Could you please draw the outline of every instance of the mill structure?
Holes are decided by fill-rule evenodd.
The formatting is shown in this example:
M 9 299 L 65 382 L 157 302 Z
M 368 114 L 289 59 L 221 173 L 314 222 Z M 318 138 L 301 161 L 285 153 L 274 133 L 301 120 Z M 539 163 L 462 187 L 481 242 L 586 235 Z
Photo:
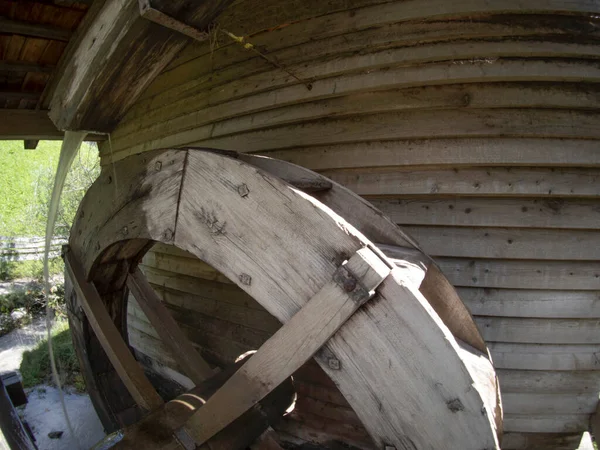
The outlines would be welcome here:
M 30 149 L 41 139 L 62 139 L 65 132 L 83 131 L 98 144 L 103 171 L 80 205 L 64 254 L 71 332 L 92 401 L 108 434 L 106 448 L 338 449 L 343 448 L 390 450 L 577 449 L 584 431 L 599 435 L 600 331 L 600 3 L 596 0 L 233 0 L 55 0 L 23 2 L 3 0 L 0 23 L 0 139 L 20 139 Z

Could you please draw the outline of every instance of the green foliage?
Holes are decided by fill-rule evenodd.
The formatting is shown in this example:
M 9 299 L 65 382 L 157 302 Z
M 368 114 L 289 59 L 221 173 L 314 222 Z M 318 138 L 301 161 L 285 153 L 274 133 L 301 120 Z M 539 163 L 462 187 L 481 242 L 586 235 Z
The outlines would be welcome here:
M 0 281 L 6 281 L 26 278 L 42 282 L 43 278 L 43 260 L 19 261 L 0 261 Z M 49 272 L 51 276 L 64 273 L 64 262 L 60 257 L 49 259 Z
M 81 374 L 77 357 L 74 349 L 70 332 L 67 322 L 63 320 L 57 323 L 52 332 L 52 347 L 62 385 L 73 385 L 81 391 L 85 390 L 82 374 Z M 35 349 L 24 353 L 20 369 L 23 379 L 23 383 L 26 388 L 35 386 L 44 383 L 52 383 L 52 374 L 49 355 L 48 341 L 45 339 L 38 343 Z
M 4 335 L 20 325 L 30 322 L 33 317 L 45 313 L 46 307 L 46 303 L 42 284 L 30 283 L 27 288 L 15 290 L 9 293 L 0 296 L 0 336 Z M 66 306 L 64 284 L 57 284 L 51 288 L 48 303 L 53 310 L 56 318 L 62 320 L 66 320 Z M 12 320 L 11 313 L 16 310 L 24 311 L 25 316 L 17 320 Z
M 36 150 L 23 150 L 22 141 L 0 141 L 0 232 L 1 236 L 44 236 L 48 207 L 62 142 L 42 141 Z M 79 203 L 85 192 L 100 172 L 97 148 L 94 144 L 84 143 L 81 148 L 68 175 L 64 189 L 54 235 L 67 236 Z

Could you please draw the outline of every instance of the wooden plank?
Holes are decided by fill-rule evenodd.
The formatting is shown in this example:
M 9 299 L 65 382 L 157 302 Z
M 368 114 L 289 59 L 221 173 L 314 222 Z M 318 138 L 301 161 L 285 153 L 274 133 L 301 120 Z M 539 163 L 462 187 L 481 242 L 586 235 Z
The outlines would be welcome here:
M 189 254 L 185 256 L 179 256 L 156 252 L 149 252 L 144 257 L 143 262 L 143 266 L 194 277 L 218 282 L 231 284 L 232 283 L 227 277 L 216 270 L 209 265 L 197 258 L 190 258 Z
M 393 221 L 401 225 L 483 226 L 498 227 L 539 228 L 597 229 L 600 222 L 600 213 L 597 201 L 591 200 L 538 199 L 532 198 L 517 199 L 505 198 L 456 198 L 452 199 L 431 197 L 431 198 L 383 199 L 369 199 L 374 206 L 379 209 Z
M 403 226 L 403 229 L 419 243 L 425 252 L 431 255 L 476 258 L 515 259 L 560 260 L 595 260 L 600 259 L 600 231 L 569 229 L 570 230 L 552 229 L 504 228 L 492 227 L 479 228 L 465 227 L 424 226 Z
M 347 45 L 338 46 L 339 56 L 335 55 L 323 59 L 316 56 L 314 60 L 305 60 L 295 64 L 298 56 L 283 56 L 287 69 L 302 79 L 311 81 L 313 87 L 307 95 L 311 99 L 318 100 L 317 92 L 313 92 L 317 80 L 354 72 L 374 71 L 396 65 L 401 61 L 404 66 L 413 66 L 457 59 L 457 54 L 462 61 L 468 61 L 480 58 L 517 58 L 528 57 L 541 59 L 547 57 L 579 59 L 598 58 L 599 54 L 594 45 L 563 43 L 527 40 L 512 41 L 505 38 L 494 40 L 456 41 L 452 42 L 422 43 L 412 46 L 397 46 L 380 49 L 363 46 L 362 51 L 346 50 Z M 148 111 L 147 117 L 137 116 L 141 126 L 146 127 L 157 122 L 159 116 L 164 120 L 191 113 L 199 102 L 206 103 L 207 93 L 210 93 L 210 105 L 280 88 L 298 82 L 285 71 L 275 70 L 253 73 L 252 66 L 242 64 L 234 69 L 218 71 L 218 75 L 209 78 L 205 75 L 194 83 L 186 83 L 185 88 L 180 90 L 186 94 L 174 95 L 178 90 L 172 89 L 167 95 L 163 94 L 161 99 L 154 99 L 154 105 L 161 107 Z M 280 92 L 279 96 L 281 104 L 290 104 L 300 100 L 298 96 L 290 97 Z M 444 84 L 441 82 L 419 83 L 408 74 L 406 86 L 428 84 Z M 246 108 L 229 108 L 236 110 L 241 114 L 251 112 Z M 179 79 L 175 73 L 170 83 L 177 83 Z M 217 113 L 215 119 L 223 119 Z M 343 83 L 338 83 L 343 92 Z M 170 128 L 176 128 L 170 123 Z M 225 133 L 215 130 L 219 134 Z
M 537 319 L 497 317 L 474 317 L 486 341 L 524 343 L 571 344 L 600 344 L 600 319 Z
M 327 284 L 257 351 L 241 369 L 237 372 L 207 401 L 205 405 L 186 422 L 185 429 L 193 438 L 197 445 L 204 443 L 246 411 L 305 363 L 346 321 L 364 302 L 368 300 L 369 296 L 390 273 L 390 268 L 375 254 L 366 248 L 359 251 L 349 259 L 342 272 L 336 273 L 333 280 Z M 221 406 L 228 405 L 226 409 Z
M 442 257 L 436 259 L 442 271 L 453 285 L 465 287 L 512 288 L 534 289 L 581 290 L 600 290 L 600 262 L 592 261 L 543 261 L 476 259 Z
M 593 109 L 598 105 L 598 97 L 594 88 L 583 88 L 571 83 L 559 88 L 541 83 L 482 83 L 464 84 L 433 86 L 424 86 L 402 89 L 402 83 L 392 90 L 356 93 L 341 97 L 329 96 L 322 99 L 316 98 L 309 102 L 302 96 L 288 98 L 279 96 L 276 103 L 265 104 L 261 99 L 273 98 L 276 91 L 268 95 L 259 94 L 259 89 L 255 89 L 242 99 L 232 98 L 213 106 L 212 101 L 206 104 L 206 98 L 199 98 L 197 103 L 206 107 L 194 112 L 189 90 L 184 98 L 187 103 L 177 102 L 174 107 L 172 97 L 166 97 L 161 104 L 158 99 L 152 102 L 153 107 L 136 105 L 137 110 L 124 118 L 124 123 L 115 131 L 116 151 L 144 140 L 154 140 L 179 130 L 195 128 L 214 122 L 213 137 L 317 119 L 361 114 L 426 109 L 450 109 L 533 108 L 542 106 L 548 108 Z M 207 80 L 202 86 L 205 92 L 211 83 Z M 173 79 L 171 83 L 177 85 L 181 80 Z M 241 70 L 237 68 L 235 75 L 239 78 Z
M 554 371 L 520 370 L 500 369 L 496 371 L 500 381 L 501 393 L 508 393 L 552 394 L 591 394 L 596 395 L 600 389 L 600 378 L 597 372 L 593 371 Z
M 563 290 L 504 289 L 476 288 L 457 288 L 459 295 L 473 314 L 483 316 L 546 318 L 600 318 L 600 295 L 597 291 Z
M 57 74 L 58 80 L 50 105 L 50 115 L 58 129 L 91 130 L 110 132 L 144 89 L 186 43 L 188 38 L 144 19 L 140 16 L 138 1 L 107 0 L 97 12 L 92 24 L 85 30 L 70 58 Z M 185 0 L 169 1 L 158 1 L 152 6 L 176 18 L 182 11 L 186 11 L 186 23 L 202 30 L 229 4 L 229 0 L 222 0 L 195 5 Z
M 581 345 L 530 344 L 491 342 L 488 343 L 496 368 L 505 369 L 556 371 L 563 371 L 576 370 L 581 371 L 596 370 L 600 369 L 600 346 L 587 344 Z
M 42 110 L 0 109 L 0 139 L 7 140 L 62 140 L 64 133 L 58 130 L 49 118 L 47 112 Z M 86 137 L 86 140 L 96 141 L 105 139 L 107 137 L 100 135 L 91 134 Z
M 39 144 L 39 140 L 24 140 L 24 149 L 29 150 L 34 150 L 36 149 L 38 144 Z
M 475 168 L 451 168 L 443 170 L 427 170 L 402 167 L 401 168 L 341 171 L 324 171 L 323 175 L 341 184 L 362 196 L 429 195 L 491 196 L 496 195 L 506 196 L 598 197 L 600 193 L 600 171 L 595 169 L 563 168 L 513 168 L 497 167 Z
M 34 450 L 38 447 L 33 443 L 22 422 L 17 411 L 14 406 L 1 378 L 0 380 L 0 449 L 5 450 Z
M 570 414 L 590 414 L 594 412 L 598 403 L 598 392 L 560 394 L 550 393 L 513 393 L 503 392 L 502 396 L 503 406 L 505 414 L 530 414 L 534 415 L 545 414 L 553 415 Z
M 379 141 L 362 142 L 339 145 L 323 145 L 307 148 L 297 148 L 289 150 L 279 150 L 260 153 L 278 159 L 282 159 L 315 170 L 393 166 L 515 166 L 537 166 L 600 167 L 600 159 L 597 150 L 597 140 L 563 139 L 517 138 L 476 138 L 465 138 Z
M 423 269 L 429 268 L 424 280 L 413 280 L 427 298 L 429 303 L 435 310 L 456 338 L 483 352 L 487 352 L 485 345 L 468 311 L 448 281 L 431 263 L 428 257 L 415 250 L 419 248 L 417 244 L 399 228 L 394 225 L 370 204 L 337 183 L 333 183 L 330 189 L 314 194 L 318 199 L 352 224 L 361 232 L 371 240 L 378 243 L 379 249 L 383 249 L 382 244 L 393 245 L 392 249 L 404 268 L 412 267 L 416 269 L 413 273 L 422 279 Z M 238 153 L 238 158 L 285 180 L 292 178 L 310 178 L 316 181 L 327 179 L 299 166 L 265 157 Z
M 443 63 L 420 66 L 396 68 L 328 78 L 314 83 L 311 91 L 307 93 L 304 85 L 291 85 L 275 91 L 256 92 L 256 82 L 247 81 L 246 89 L 253 96 L 232 101 L 242 94 L 239 86 L 233 85 L 227 90 L 217 87 L 214 92 L 203 92 L 198 99 L 187 97 L 185 105 L 194 105 L 194 111 L 210 105 L 227 100 L 230 113 L 247 107 L 242 104 L 251 104 L 255 108 L 266 109 L 302 101 L 317 100 L 356 93 L 432 84 L 445 84 L 502 81 L 575 81 L 600 79 L 600 71 L 595 75 L 594 68 L 579 62 L 542 62 L 534 60 L 512 61 L 499 60 L 496 64 L 484 64 L 477 62 L 458 64 Z M 287 147 L 293 140 L 289 133 L 299 133 L 300 141 L 295 140 L 295 146 L 310 144 L 310 130 L 316 131 L 324 123 L 312 123 L 304 132 L 301 127 L 285 127 L 273 131 L 272 139 L 266 141 L 264 132 L 251 132 L 236 136 L 210 139 L 212 127 L 208 125 L 189 128 L 174 134 L 174 126 L 166 136 L 133 146 L 129 145 L 122 151 L 115 151 L 114 159 L 120 159 L 128 155 L 155 148 L 186 145 L 209 146 L 244 151 L 256 151 L 277 150 Z M 392 121 L 390 129 L 386 131 L 382 124 L 371 123 L 367 115 L 366 123 L 372 127 L 359 133 L 360 129 L 354 130 L 352 124 L 337 122 L 335 134 L 328 130 L 322 137 L 327 141 L 314 142 L 310 145 L 320 145 L 343 142 L 349 143 L 365 139 L 360 137 L 365 132 L 377 130 L 389 139 L 419 136 L 423 137 L 438 136 L 446 131 L 451 137 L 457 131 L 451 127 L 436 130 L 424 118 L 419 127 L 414 130 L 398 127 L 398 121 Z M 502 135 L 515 136 L 507 131 L 511 123 L 518 129 L 525 127 L 513 122 L 518 117 L 507 117 L 508 122 L 492 120 L 500 113 L 495 112 L 489 122 L 468 120 L 470 134 L 475 137 L 480 133 L 495 136 Z M 556 128 L 547 127 L 545 123 L 533 118 L 536 127 L 528 127 L 523 136 L 535 137 L 534 130 L 539 133 L 545 128 L 550 135 L 568 137 L 569 133 L 581 134 L 568 125 L 572 122 L 564 116 Z M 268 78 L 264 83 L 267 89 L 272 86 Z M 182 105 L 174 105 L 175 111 L 181 111 Z M 541 115 L 551 117 L 553 112 L 546 112 Z M 450 125 L 457 118 L 448 117 Z M 520 111 L 523 115 L 537 114 Z M 587 129 L 593 134 L 593 126 Z M 586 129 L 584 120 L 580 125 Z M 557 115 L 565 115 L 558 110 Z M 584 138 L 586 133 L 577 137 Z M 470 111 L 464 111 L 466 117 Z
M 0 27 L 3 33 L 14 34 L 35 37 L 52 40 L 68 42 L 72 34 L 71 30 L 43 24 L 26 22 L 2 17 L 0 20 Z
M 67 252 L 65 256 L 65 268 L 72 283 L 80 304 L 84 310 L 90 324 L 121 379 L 138 405 L 149 411 L 161 406 L 164 402 L 152 385 L 145 376 L 141 368 L 131 354 L 109 314 L 93 284 L 86 281 L 80 265 L 74 259 L 71 253 Z
M 455 137 L 510 136 L 560 138 L 600 138 L 600 132 L 597 128 L 598 114 L 590 112 L 532 109 L 515 110 L 505 109 L 492 110 L 461 110 L 419 111 L 373 114 L 358 118 L 354 117 L 312 122 L 304 124 L 285 126 L 222 137 L 211 138 L 210 134 L 203 136 L 204 131 L 201 127 L 189 134 L 190 144 L 216 148 L 239 150 L 249 152 L 264 151 L 289 147 L 331 144 L 371 140 L 416 139 Z M 410 123 L 411 127 L 401 126 L 406 123 Z
M 242 363 L 239 362 L 207 380 L 190 391 L 177 397 L 138 422 L 122 430 L 122 439 L 111 447 L 117 450 L 145 448 L 150 450 L 183 448 L 177 431 L 193 413 L 203 408 L 206 399 L 210 398 Z M 277 423 L 286 410 L 293 402 L 294 392 L 291 380 L 286 380 L 258 405 L 239 418 L 226 429 L 212 438 L 201 450 L 205 450 L 218 448 L 227 449 L 246 448 L 267 429 L 270 423 Z
M 533 450 L 537 449 L 558 450 L 574 450 L 578 448 L 582 437 L 582 432 L 560 433 L 533 433 L 513 432 L 505 433 L 503 437 L 502 444 L 503 449 L 520 450 Z
M 154 285 L 162 288 L 200 296 L 205 300 L 213 300 L 255 310 L 264 311 L 262 306 L 246 293 L 233 284 L 227 283 L 228 284 L 200 279 L 191 276 L 181 275 L 177 273 L 153 268 L 145 265 L 143 269 L 150 282 Z
M 506 414 L 504 417 L 504 431 L 509 432 L 551 433 L 576 432 L 580 432 L 587 431 L 589 424 L 589 414 L 536 415 L 525 414 L 521 415 L 517 414 Z
M 202 293 L 199 295 L 191 295 L 165 289 L 160 291 L 159 295 L 168 306 L 174 306 L 183 310 L 187 310 L 190 314 L 199 313 L 253 329 L 272 333 L 276 331 L 281 325 L 279 321 L 268 313 L 264 309 L 260 310 L 226 302 L 219 299 L 209 299 L 202 297 Z
M 424 19 L 434 19 L 469 18 L 497 14 L 518 14 L 523 12 L 522 5 L 513 0 L 500 3 L 486 3 L 479 0 L 467 1 L 451 4 L 438 0 L 423 2 L 415 1 L 377 5 L 379 1 L 358 1 L 352 3 L 353 15 L 347 14 L 348 4 L 338 1 L 325 4 L 294 1 L 293 6 L 284 10 L 272 6 L 277 3 L 272 0 L 265 4 L 264 11 L 247 12 L 243 2 L 229 9 L 222 19 L 229 28 L 244 30 L 238 32 L 246 35 L 255 33 L 259 31 L 272 29 L 283 23 L 294 25 L 294 20 L 299 20 L 297 26 L 292 28 L 289 34 L 285 34 L 285 27 L 281 35 L 293 42 L 289 36 L 303 32 L 310 36 L 315 35 L 321 39 L 328 38 L 347 32 L 395 23 L 405 24 L 409 21 L 419 22 Z M 590 1 L 580 5 L 567 1 L 538 1 L 529 3 L 527 11 L 530 14 L 540 14 L 562 12 L 595 12 L 595 6 Z M 181 59 L 189 58 L 201 53 L 210 53 L 210 48 L 204 44 L 199 52 L 197 48 L 188 49 L 187 55 L 182 55 Z M 312 20 L 300 20 L 309 18 Z
M 195 350 L 159 298 L 154 291 L 141 271 L 137 269 L 128 278 L 127 285 L 135 297 L 139 306 L 157 331 L 161 339 L 169 349 L 174 358 L 183 369 L 185 374 L 197 385 L 213 374 L 212 369 Z
M 439 42 L 461 41 L 500 38 L 528 37 L 532 39 L 544 39 L 545 35 L 563 35 L 569 32 L 558 24 L 570 19 L 562 17 L 562 21 L 555 24 L 550 22 L 532 21 L 530 14 L 523 16 L 522 11 L 512 15 L 513 21 L 508 25 L 489 16 L 453 17 L 449 20 L 405 22 L 394 23 L 384 27 L 378 26 L 363 30 L 343 29 L 342 34 L 324 39 L 328 34 L 334 20 L 343 21 L 349 18 L 343 13 L 331 14 L 312 18 L 307 21 L 290 23 L 285 27 L 256 34 L 251 38 L 254 44 L 268 48 L 270 55 L 289 64 L 296 64 L 326 57 L 333 59 L 340 53 L 348 54 L 368 48 L 374 50 L 385 48 L 392 42 L 397 46 L 414 46 Z M 208 45 L 184 49 L 181 53 L 157 79 L 142 97 L 163 104 L 160 98 L 168 94 L 175 100 L 180 99 L 183 91 L 199 85 L 210 70 L 208 66 L 220 74 L 231 70 L 232 66 L 240 68 L 243 73 L 248 74 L 269 70 L 264 64 L 259 67 L 248 52 L 240 52 L 226 43 L 211 52 Z M 574 26 L 585 26 L 585 19 L 575 16 L 570 18 Z M 173 80 L 180 80 L 180 86 L 173 86 Z M 315 26 L 318 22 L 327 23 L 321 27 Z M 360 14 L 370 14 L 368 8 Z
M 29 62 L 25 61 L 15 60 L 9 61 L 0 61 L 0 71 L 15 72 L 25 73 L 29 72 L 42 73 L 50 73 L 54 70 L 54 66 L 50 64 L 42 64 Z M 2 23 L 2 19 L 0 19 L 0 27 Z

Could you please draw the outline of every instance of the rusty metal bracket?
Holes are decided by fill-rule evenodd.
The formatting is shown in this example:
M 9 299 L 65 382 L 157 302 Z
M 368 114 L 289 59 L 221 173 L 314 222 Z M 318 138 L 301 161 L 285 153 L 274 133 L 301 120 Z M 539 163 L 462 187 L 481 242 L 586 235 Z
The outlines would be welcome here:
M 195 40 L 200 41 L 204 41 L 209 39 L 209 32 L 201 31 L 174 18 L 152 7 L 150 0 L 139 0 L 139 8 L 141 17 L 178 32 Z

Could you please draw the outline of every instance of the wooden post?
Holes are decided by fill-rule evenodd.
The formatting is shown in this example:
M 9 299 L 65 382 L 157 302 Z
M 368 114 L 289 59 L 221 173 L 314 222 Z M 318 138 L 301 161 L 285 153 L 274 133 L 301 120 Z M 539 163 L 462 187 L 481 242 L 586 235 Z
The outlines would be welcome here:
M 0 450 L 36 450 L 37 448 L 25 430 L 4 386 L 0 377 Z
M 205 360 L 198 353 L 154 291 L 141 271 L 137 269 L 128 277 L 127 284 L 137 301 L 140 307 L 164 343 L 169 349 L 173 357 L 183 369 L 185 373 L 196 385 L 213 375 L 213 371 Z
M 94 331 L 107 355 L 121 379 L 138 405 L 143 408 L 150 411 L 160 407 L 164 402 L 146 377 L 141 367 L 131 353 L 105 307 L 94 285 L 86 280 L 80 266 L 69 250 L 65 255 L 65 269 L 72 283 L 80 303 Z

